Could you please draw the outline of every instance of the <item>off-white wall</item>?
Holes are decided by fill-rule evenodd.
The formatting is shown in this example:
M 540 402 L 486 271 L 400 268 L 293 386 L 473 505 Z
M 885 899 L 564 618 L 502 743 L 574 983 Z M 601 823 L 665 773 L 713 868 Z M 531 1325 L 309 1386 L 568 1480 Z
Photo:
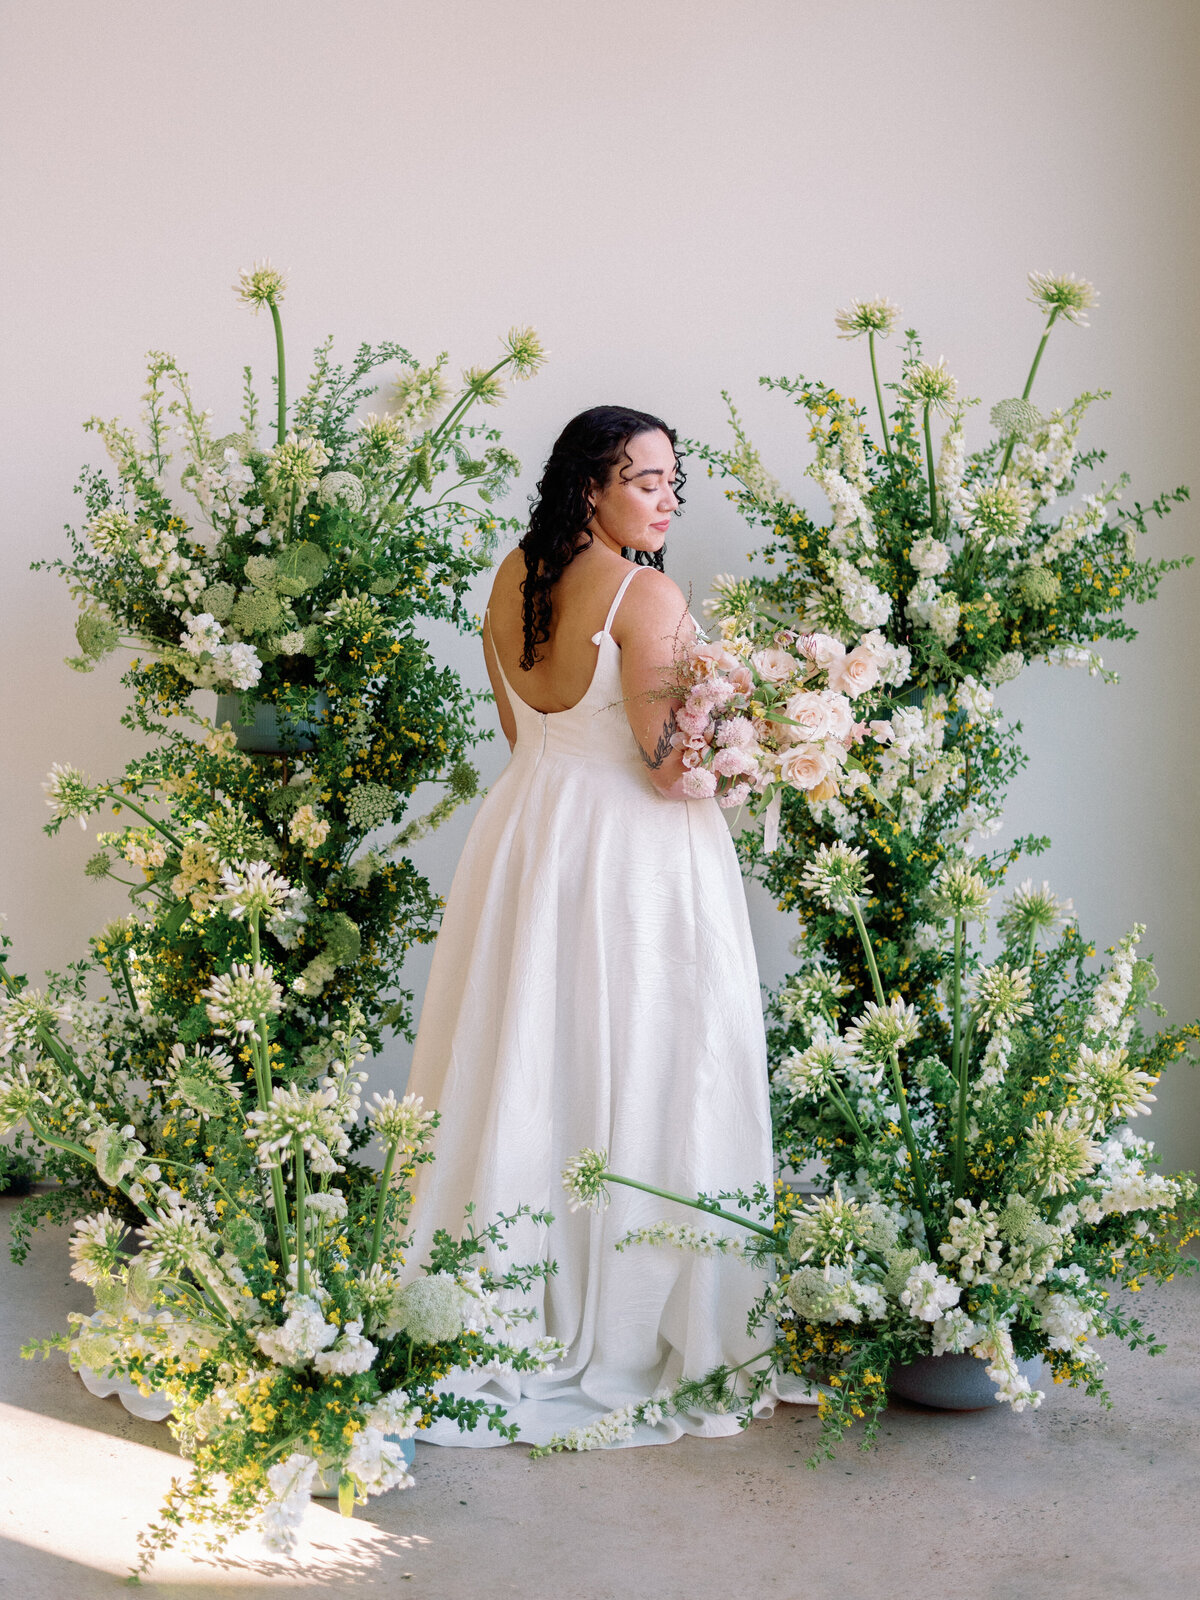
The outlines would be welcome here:
M 487 357 L 511 322 L 535 322 L 554 357 L 541 379 L 516 389 L 502 421 L 527 466 L 517 510 L 560 423 L 582 406 L 610 399 L 663 413 L 687 435 L 722 438 L 721 387 L 733 389 L 777 474 L 813 505 L 795 415 L 755 387 L 758 374 L 804 371 L 865 392 L 864 351 L 836 341 L 832 310 L 853 295 L 888 292 L 970 391 L 992 400 L 1020 389 L 1039 326 L 1023 290 L 1028 268 L 1079 271 L 1103 291 L 1092 330 L 1056 330 L 1034 396 L 1047 406 L 1090 386 L 1114 389 L 1092 425 L 1141 496 L 1200 475 L 1194 431 L 1197 135 L 1192 103 L 1200 18 L 1193 0 L 851 0 L 840 5 L 720 0 L 469 0 L 264 3 L 260 0 L 45 0 L 6 12 L 1 110 L 5 127 L 4 576 L 3 879 L 0 892 L 24 967 L 66 963 L 121 899 L 80 876 L 91 836 L 43 838 L 41 780 L 53 759 L 112 774 L 129 751 L 115 666 L 81 679 L 60 665 L 72 645 L 72 607 L 58 583 L 26 571 L 30 559 L 62 552 L 61 524 L 79 512 L 70 484 L 95 447 L 77 429 L 88 413 L 137 415 L 142 351 L 172 349 L 219 418 L 235 416 L 241 363 L 270 371 L 269 327 L 240 311 L 228 289 L 237 268 L 266 253 L 292 271 L 285 313 L 294 376 L 316 340 L 395 337 L 426 357 L 447 345 L 458 363 Z M 1011 830 L 1051 832 L 1057 842 L 1045 868 L 1102 946 L 1142 917 L 1160 962 L 1162 998 L 1178 1021 L 1200 1012 L 1197 928 L 1195 574 L 1186 575 L 1147 613 L 1138 645 L 1111 653 L 1120 688 L 1041 668 L 1005 694 L 1026 722 L 1030 767 L 1012 788 Z M 749 540 L 714 486 L 696 475 L 668 565 L 700 599 L 713 572 L 737 567 Z M 1172 1163 L 1194 1162 L 1200 1125 L 1200 1083 L 1183 1077 L 1162 1094 L 1154 1130 Z M 764 978 L 786 971 L 789 925 L 755 889 L 750 894 Z M 446 888 L 470 818 L 460 813 L 419 855 L 438 888 Z M 1178 554 L 1195 545 L 1195 515 L 1184 511 L 1147 541 L 1146 549 Z M 482 686 L 477 649 L 456 639 L 448 656 Z

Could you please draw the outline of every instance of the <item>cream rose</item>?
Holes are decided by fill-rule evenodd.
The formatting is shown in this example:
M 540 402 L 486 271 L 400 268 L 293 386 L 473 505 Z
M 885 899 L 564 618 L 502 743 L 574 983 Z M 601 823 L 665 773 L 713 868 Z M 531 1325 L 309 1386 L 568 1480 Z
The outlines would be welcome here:
M 843 692 L 853 698 L 872 687 L 879 681 L 881 663 L 877 655 L 861 643 L 848 653 L 834 660 L 828 667 L 828 683 L 830 688 Z
M 783 712 L 797 727 L 787 730 L 799 740 L 815 740 L 825 738 L 830 732 L 830 714 L 828 705 L 820 693 L 813 691 L 801 691 L 787 699 Z
M 837 638 L 818 632 L 801 636 L 798 643 L 802 653 L 819 668 L 826 668 L 833 662 L 845 654 L 845 647 Z
M 812 790 L 829 776 L 831 769 L 830 759 L 819 745 L 807 743 L 790 748 L 781 758 L 779 766 L 780 778 L 791 787 L 805 791 Z
M 751 663 L 762 679 L 773 684 L 783 683 L 799 670 L 800 664 L 790 652 L 775 647 L 771 647 L 754 652 L 751 657 Z
M 856 721 L 850 702 L 843 694 L 827 690 L 821 692 L 821 697 L 826 707 L 828 720 L 828 736 L 838 740 L 846 740 L 850 735 Z

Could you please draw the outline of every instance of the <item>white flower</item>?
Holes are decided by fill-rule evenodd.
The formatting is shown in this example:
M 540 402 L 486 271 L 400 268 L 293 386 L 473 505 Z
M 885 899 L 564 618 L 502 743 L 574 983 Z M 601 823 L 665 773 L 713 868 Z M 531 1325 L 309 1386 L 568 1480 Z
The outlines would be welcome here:
M 936 411 L 947 412 L 957 393 L 957 384 L 955 379 L 947 370 L 944 357 L 939 357 L 938 363 L 933 364 L 920 360 L 911 362 L 904 370 L 904 382 L 909 393 L 918 401 Z
M 328 836 L 331 824 L 325 818 L 321 817 L 312 805 L 307 803 L 299 806 L 291 817 L 289 825 L 289 837 L 292 843 L 300 843 L 309 854 L 320 848 Z
M 954 1306 L 960 1298 L 961 1288 L 939 1272 L 931 1261 L 922 1261 L 912 1270 L 899 1297 L 901 1303 L 913 1317 L 931 1323 L 936 1322 L 943 1312 Z
M 991 664 L 986 673 L 987 680 L 993 687 L 997 687 L 1016 678 L 1024 669 L 1026 662 L 1022 652 L 1012 651 L 1002 655 Z
M 845 1034 L 845 1045 L 857 1056 L 869 1063 L 882 1063 L 887 1061 L 894 1051 L 905 1048 L 915 1040 L 920 1032 L 916 1008 L 895 996 L 884 1007 L 870 1000 Z
M 354 1434 L 344 1469 L 346 1474 L 354 1479 L 363 1493 L 370 1494 L 382 1493 L 394 1487 L 407 1488 L 413 1484 L 400 1443 L 388 1440 L 378 1428 L 369 1425 Z
M 1037 1408 L 1045 1397 L 1041 1391 L 1033 1391 L 1028 1380 L 1018 1372 L 1010 1333 L 1002 1325 L 995 1325 L 972 1348 L 971 1353 L 988 1361 L 987 1374 L 996 1386 L 998 1399 L 1011 1405 L 1014 1412 L 1020 1412 L 1028 1407 Z
M 956 1307 L 944 1313 L 933 1322 L 931 1329 L 931 1348 L 934 1356 L 950 1353 L 959 1354 L 963 1353 L 982 1336 L 985 1330 L 971 1320 L 965 1311 Z
M 632 1230 L 617 1242 L 616 1249 L 621 1250 L 634 1244 L 672 1247 L 706 1257 L 718 1255 L 744 1256 L 745 1240 L 720 1234 L 712 1229 L 699 1229 L 683 1224 L 662 1221 Z
M 407 1152 L 415 1150 L 428 1141 L 437 1123 L 437 1112 L 425 1110 L 422 1097 L 410 1093 L 398 1101 L 390 1090 L 386 1096 L 373 1095 L 373 1103 L 367 1107 L 367 1119 L 372 1125 L 377 1136 L 387 1144 L 400 1146 Z
M 943 542 L 932 536 L 924 536 L 913 543 L 909 556 L 910 563 L 919 576 L 926 577 L 937 576 L 948 568 L 951 558 L 950 550 Z
M 325 1320 L 319 1301 L 312 1295 L 290 1294 L 284 1302 L 285 1319 L 282 1325 L 257 1330 L 255 1338 L 260 1350 L 278 1365 L 291 1368 L 300 1367 L 330 1345 L 341 1331 L 336 1324 Z
M 295 1544 L 295 1530 L 299 1525 L 310 1502 L 312 1484 L 318 1470 L 318 1463 L 313 1457 L 299 1453 L 294 1453 L 267 1469 L 267 1479 L 273 1498 L 261 1514 L 259 1528 L 267 1548 L 284 1553 L 291 1551 Z
M 582 1207 L 600 1211 L 608 1205 L 608 1195 L 604 1180 L 607 1174 L 608 1152 L 584 1149 L 564 1166 L 562 1177 L 563 1188 L 567 1192 L 569 1209 L 574 1212 Z
M 1030 300 L 1044 311 L 1081 326 L 1089 326 L 1084 313 L 1098 302 L 1099 295 L 1092 284 L 1071 274 L 1056 274 L 1033 271 L 1027 277 L 1032 292 Z
M 847 912 L 865 895 L 871 876 L 866 870 L 867 855 L 865 851 L 838 841 L 831 845 L 821 844 L 802 871 L 801 889 L 831 909 Z
M 835 315 L 835 322 L 841 338 L 854 339 L 866 333 L 875 334 L 882 338 L 887 336 L 893 331 L 901 309 L 883 295 L 864 300 L 853 299 L 848 307 L 838 310 Z
M 1025 1132 L 1024 1161 L 1030 1173 L 1044 1195 L 1063 1194 L 1094 1169 L 1100 1154 L 1100 1148 L 1083 1128 L 1072 1121 L 1072 1112 L 1064 1107 L 1055 1118 L 1048 1110 L 1037 1116 Z
M 42 785 L 46 798 L 46 803 L 52 810 L 57 820 L 78 819 L 81 829 L 86 830 L 86 817 L 99 806 L 101 794 L 78 768 L 67 764 L 54 763 L 47 778 Z
M 90 1286 L 104 1281 L 124 1260 L 120 1246 L 125 1232 L 125 1224 L 105 1210 L 76 1221 L 69 1247 L 72 1262 L 71 1277 Z
M 268 259 L 264 258 L 261 262 L 255 262 L 251 268 L 240 269 L 237 282 L 233 286 L 238 298 L 256 314 L 264 305 L 274 307 L 282 300 L 285 288 L 284 272 L 273 267 Z
M 224 676 L 234 689 L 244 691 L 254 687 L 261 678 L 262 664 L 253 646 L 243 643 L 237 643 L 229 647 L 223 665 Z
M 336 1090 L 330 1086 L 309 1090 L 296 1086 L 276 1085 L 266 1107 L 249 1112 L 248 1120 L 253 1126 L 247 1129 L 247 1137 L 257 1144 L 261 1163 L 268 1166 L 293 1152 L 297 1144 L 307 1156 L 313 1172 L 342 1171 L 335 1158 L 349 1151 L 349 1139 L 338 1114 Z
M 347 1324 L 343 1335 L 331 1349 L 321 1351 L 314 1357 L 314 1366 L 321 1374 L 344 1376 L 366 1371 L 370 1368 L 378 1352 L 377 1347 L 362 1335 L 362 1321 L 355 1321 Z
M 986 1201 L 980 1201 L 978 1208 L 968 1199 L 960 1198 L 954 1202 L 959 1215 L 950 1217 L 949 1238 L 939 1246 L 939 1254 L 943 1261 L 954 1266 L 958 1278 L 965 1284 L 988 1281 L 1001 1267 L 1001 1251 L 998 1231 L 999 1220 L 993 1207 Z
M 944 645 L 952 645 L 957 635 L 961 611 L 957 595 L 950 591 L 940 592 L 933 578 L 922 578 L 909 593 L 906 605 L 906 613 L 911 620 L 928 629 Z
M 261 1021 L 280 1011 L 282 1003 L 282 991 L 274 980 L 272 969 L 257 961 L 252 967 L 245 963 L 234 963 L 229 972 L 216 974 L 200 996 L 206 1003 L 206 1014 L 219 1032 L 232 1035 L 253 1032 Z
M 391 1338 L 403 1332 L 415 1343 L 429 1346 L 456 1340 L 464 1330 L 469 1308 L 469 1296 L 453 1274 L 442 1272 L 419 1277 L 395 1293 L 380 1331 L 383 1337 Z
M 292 893 L 291 885 L 264 862 L 254 861 L 223 867 L 221 874 L 221 886 L 214 896 L 214 903 L 222 908 L 228 916 L 236 920 L 271 914 L 289 903 Z

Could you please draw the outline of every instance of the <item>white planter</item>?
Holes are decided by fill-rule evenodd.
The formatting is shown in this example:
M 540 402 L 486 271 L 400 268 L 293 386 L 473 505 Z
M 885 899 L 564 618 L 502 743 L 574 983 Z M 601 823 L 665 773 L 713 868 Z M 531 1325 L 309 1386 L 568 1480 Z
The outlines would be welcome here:
M 123 1378 L 102 1376 L 85 1365 L 79 1365 L 78 1374 L 86 1389 L 99 1399 L 117 1395 L 128 1412 L 144 1420 L 161 1422 L 171 1415 L 174 1408 L 172 1402 L 162 1394 L 155 1392 L 145 1396 L 134 1384 Z

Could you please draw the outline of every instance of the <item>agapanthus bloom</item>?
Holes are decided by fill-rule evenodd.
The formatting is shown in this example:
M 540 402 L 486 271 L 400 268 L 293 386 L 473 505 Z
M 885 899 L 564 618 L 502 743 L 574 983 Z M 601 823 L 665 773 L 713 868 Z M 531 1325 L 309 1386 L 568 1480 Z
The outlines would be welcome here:
M 228 972 L 215 975 L 200 997 L 206 1002 L 206 1014 L 218 1031 L 227 1034 L 245 1034 L 253 1032 L 260 1022 L 279 1012 L 282 1005 L 282 991 L 274 979 L 272 969 L 259 961 L 252 965 L 235 962 Z
M 775 1082 L 785 1088 L 796 1098 L 821 1094 L 853 1058 L 853 1052 L 844 1041 L 834 1036 L 817 1040 L 802 1051 L 794 1051 L 781 1061 L 775 1072 Z
M 157 1211 L 139 1231 L 144 1242 L 143 1259 L 145 1265 L 154 1275 L 163 1270 L 170 1275 L 192 1267 L 212 1251 L 219 1241 L 194 1206 L 187 1202 Z
M 885 338 L 893 331 L 901 309 L 885 296 L 878 296 L 871 299 L 851 301 L 850 306 L 838 310 L 835 315 L 835 323 L 839 330 L 839 338 L 854 339 L 864 334 L 872 333 Z
M 984 969 L 979 975 L 976 992 L 976 1013 L 979 1025 L 986 1030 L 1010 1028 L 1018 1017 L 1031 1014 L 1033 1009 L 1029 999 L 1031 988 L 1030 973 L 1027 967 L 1013 968 L 1002 962 Z
M 396 1144 L 406 1151 L 415 1150 L 428 1140 L 437 1122 L 437 1112 L 425 1110 L 422 1097 L 410 1093 L 398 1101 L 390 1090 L 386 1096 L 373 1095 L 373 1103 L 367 1107 L 367 1117 L 377 1135 L 388 1145 Z
M 515 379 L 524 380 L 533 377 L 545 362 L 546 355 L 536 331 L 531 327 L 514 327 L 505 335 L 504 344 L 511 359 L 512 374 Z
M 95 787 L 78 768 L 67 764 L 54 763 L 42 787 L 46 795 L 46 803 L 59 821 L 76 818 L 82 829 L 86 830 L 86 816 L 98 808 L 103 792 Z
M 39 1090 L 30 1077 L 26 1068 L 18 1067 L 0 1076 L 0 1135 L 21 1123 L 40 1103 L 46 1102 L 46 1096 Z
M 1053 274 L 1034 271 L 1028 275 L 1029 286 L 1032 290 L 1031 301 L 1047 313 L 1082 326 L 1088 326 L 1085 312 L 1098 302 L 1098 293 L 1091 283 L 1072 274 Z
M 265 479 L 265 486 L 268 492 L 282 501 L 295 500 L 300 503 L 318 488 L 322 470 L 329 462 L 329 453 L 321 441 L 312 437 L 289 433 L 283 442 L 272 451 Z
M 819 846 L 810 861 L 805 865 L 801 879 L 801 888 L 832 910 L 847 912 L 865 895 L 870 876 L 866 870 L 867 855 L 865 851 L 836 840 L 833 844 Z
M 960 917 L 968 921 L 983 921 L 990 904 L 991 892 L 981 875 L 965 859 L 945 863 L 931 887 L 930 906 L 935 916 L 943 918 Z
M 38 988 L 27 988 L 0 1001 L 0 1055 L 9 1053 L 17 1044 L 32 1049 L 40 1048 L 40 1032 L 57 1028 L 59 1021 L 58 1006 Z
M 919 1019 L 915 1008 L 896 996 L 882 1007 L 873 1001 L 867 1002 L 862 1012 L 845 1034 L 845 1044 L 866 1062 L 878 1064 L 888 1061 L 895 1050 L 908 1047 L 919 1035 Z
M 477 366 L 464 369 L 462 376 L 464 386 L 476 401 L 488 405 L 498 405 L 505 397 L 505 390 L 499 375 Z
M 296 1086 L 276 1086 L 266 1107 L 250 1111 L 247 1136 L 257 1144 L 261 1161 L 265 1166 L 291 1153 L 297 1145 L 303 1150 L 314 1172 L 331 1172 L 342 1170 L 335 1158 L 349 1150 L 348 1136 L 334 1109 L 336 1094 L 332 1089 L 304 1090 Z
M 136 1169 L 139 1161 L 145 1154 L 145 1147 L 136 1137 L 133 1125 L 126 1125 L 119 1128 L 111 1124 L 103 1123 L 88 1136 L 86 1143 L 93 1151 L 97 1173 L 108 1186 L 115 1186 Z
M 446 404 L 450 398 L 450 385 L 446 382 L 440 361 L 431 367 L 419 368 L 403 373 L 396 382 L 394 392 L 394 405 L 416 424 L 430 421 Z
M 1049 936 L 1073 918 L 1073 905 L 1070 899 L 1061 899 L 1052 892 L 1047 880 L 1036 886 L 1032 879 L 1025 879 L 1009 897 L 1004 911 L 997 923 L 998 931 L 1007 939 L 1024 942 L 1032 941 L 1040 934 Z
M 909 393 L 922 404 L 930 406 L 935 411 L 948 412 L 957 392 L 957 381 L 946 368 L 944 356 L 935 364 L 919 361 L 911 362 L 904 372 L 904 382 Z
M 131 549 L 136 541 L 138 530 L 130 517 L 120 509 L 110 507 L 98 513 L 85 528 L 85 535 L 98 556 L 106 561 Z
M 115 1271 L 125 1260 L 121 1247 L 126 1224 L 105 1209 L 98 1213 L 75 1221 L 69 1249 L 72 1262 L 71 1277 L 91 1286 L 103 1281 Z
M 985 551 L 1014 548 L 1030 521 L 1034 507 L 1032 494 L 1026 487 L 1002 475 L 996 483 L 977 487 L 962 494 L 959 520 L 965 532 L 982 543 Z
M 561 1183 L 568 1196 L 569 1209 L 573 1212 L 583 1207 L 599 1211 L 608 1205 L 608 1192 L 604 1181 L 607 1170 L 608 1152 L 584 1149 L 564 1166 Z
M 229 916 L 237 920 L 268 915 L 287 904 L 291 894 L 291 884 L 262 861 L 252 861 L 222 868 L 220 888 L 214 896 L 214 902 Z
M 1128 1062 L 1126 1049 L 1107 1050 L 1081 1045 L 1073 1071 L 1065 1075 L 1065 1079 L 1076 1086 L 1079 1104 L 1101 1124 L 1143 1114 L 1149 1115 L 1149 1106 L 1157 1099 L 1150 1091 L 1158 1081 L 1156 1077 L 1135 1069 Z
M 846 1262 L 865 1246 L 874 1226 L 874 1218 L 870 1209 L 857 1201 L 843 1197 L 839 1185 L 835 1182 L 831 1194 L 808 1200 L 800 1211 L 793 1213 L 793 1225 L 788 1238 L 788 1254 L 794 1262 L 805 1264 L 815 1259 L 823 1264 Z
M 1081 1179 L 1093 1171 L 1100 1156 L 1100 1148 L 1087 1131 L 1073 1120 L 1074 1113 L 1065 1107 L 1055 1118 L 1049 1110 L 1041 1113 L 1025 1131 L 1024 1164 L 1044 1195 L 1065 1194 Z
M 238 280 L 233 286 L 238 298 L 256 314 L 264 306 L 277 306 L 283 298 L 285 287 L 285 277 L 282 271 L 273 267 L 267 258 L 251 267 L 240 269 Z
M 206 1049 L 194 1046 L 189 1050 L 187 1046 L 177 1043 L 171 1048 L 169 1076 L 163 1085 L 184 1100 L 186 1104 L 204 1118 L 229 1110 L 236 1099 L 236 1092 L 232 1087 L 233 1062 L 227 1052 L 220 1048 Z

